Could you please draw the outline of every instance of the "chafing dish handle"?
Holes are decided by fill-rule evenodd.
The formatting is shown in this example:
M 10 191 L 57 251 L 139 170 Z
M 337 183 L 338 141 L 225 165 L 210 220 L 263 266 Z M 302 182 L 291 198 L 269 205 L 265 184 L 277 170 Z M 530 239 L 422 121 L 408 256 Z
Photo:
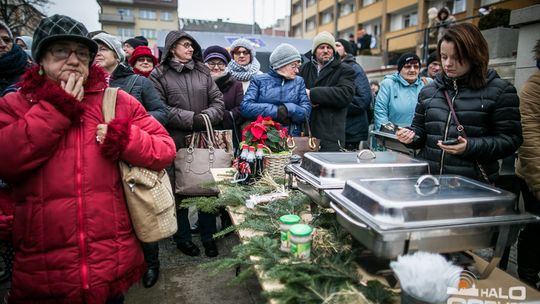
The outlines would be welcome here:
M 343 217 L 348 221 L 354 225 L 359 227 L 369 229 L 369 226 L 356 220 L 352 218 L 348 215 L 332 202 L 330 202 L 330 204 L 331 208 L 335 210 L 335 212 L 336 212 Z
M 357 155 L 357 158 L 363 160 L 374 159 L 376 158 L 376 154 L 372 151 L 368 149 L 364 149 L 360 151 L 359 151 Z
M 434 182 L 434 186 L 440 186 L 440 182 L 435 176 L 428 174 L 427 174 L 419 177 L 416 182 L 415 187 L 421 187 L 421 185 L 424 181 L 428 179 Z

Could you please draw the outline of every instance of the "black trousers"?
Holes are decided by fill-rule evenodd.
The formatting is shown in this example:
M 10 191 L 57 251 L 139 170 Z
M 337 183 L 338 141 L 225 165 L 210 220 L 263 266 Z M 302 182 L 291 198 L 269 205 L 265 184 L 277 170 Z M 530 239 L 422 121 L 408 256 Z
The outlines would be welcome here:
M 176 243 L 191 241 L 191 229 L 188 217 L 189 210 L 186 208 L 181 208 L 177 210 L 177 215 L 178 231 L 174 234 L 173 238 Z M 202 242 L 206 242 L 213 239 L 213 234 L 216 233 L 216 215 L 199 211 L 198 214 L 198 220 L 200 233 Z
M 537 244 L 540 239 L 540 224 L 535 223 L 533 224 L 526 224 L 525 228 L 520 233 L 518 240 L 518 255 L 517 259 L 518 263 L 518 274 L 520 279 L 539 290 L 540 290 L 539 284 L 540 282 L 539 274 L 540 270 L 540 246 Z M 539 215 L 540 215 L 540 203 L 530 191 L 525 181 L 520 179 L 520 184 L 526 211 Z
M 159 244 L 158 242 L 154 242 L 148 243 L 141 242 L 141 244 L 143 251 L 145 260 L 149 269 L 152 268 L 156 269 L 160 267 L 159 256 Z

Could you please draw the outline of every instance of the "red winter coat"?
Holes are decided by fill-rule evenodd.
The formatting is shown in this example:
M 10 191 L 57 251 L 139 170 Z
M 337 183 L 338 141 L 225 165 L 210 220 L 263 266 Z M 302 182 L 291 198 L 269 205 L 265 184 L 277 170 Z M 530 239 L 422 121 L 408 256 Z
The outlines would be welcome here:
M 131 164 L 157 170 L 167 167 L 175 157 L 175 146 L 165 129 L 147 113 L 138 101 L 123 91 L 118 92 L 116 119 L 109 123 L 105 144 L 99 145 L 96 141 L 96 128 L 103 120 L 101 105 L 106 82 L 104 73 L 100 68 L 92 67 L 85 88 L 85 98 L 79 102 L 67 94 L 55 83 L 38 74 L 38 66 L 26 72 L 20 91 L 0 97 L 0 178 L 12 185 L 15 193 L 15 213 L 13 240 L 16 253 L 9 303 L 105 303 L 107 299 L 121 295 L 135 282 L 139 280 L 145 269 L 142 251 L 133 231 L 120 182 L 117 162 L 118 158 Z

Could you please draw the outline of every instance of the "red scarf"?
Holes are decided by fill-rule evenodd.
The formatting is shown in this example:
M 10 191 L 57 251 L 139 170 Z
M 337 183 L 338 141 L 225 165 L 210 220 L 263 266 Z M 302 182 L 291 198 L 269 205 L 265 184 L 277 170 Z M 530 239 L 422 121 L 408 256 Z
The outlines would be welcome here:
M 148 78 L 152 71 L 153 70 L 151 70 L 147 72 L 140 71 L 139 69 L 135 68 L 133 68 L 133 72 L 136 74 L 141 75 L 147 78 Z

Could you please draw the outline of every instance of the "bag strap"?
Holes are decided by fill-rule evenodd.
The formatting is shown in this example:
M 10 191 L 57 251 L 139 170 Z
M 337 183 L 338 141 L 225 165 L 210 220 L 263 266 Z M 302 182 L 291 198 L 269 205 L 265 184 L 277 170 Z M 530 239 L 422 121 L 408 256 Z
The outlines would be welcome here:
M 129 94 L 131 94 L 131 92 L 137 80 L 139 79 L 140 75 L 136 74 L 133 74 L 132 78 L 131 76 L 130 78 L 125 91 Z
M 109 87 L 105 89 L 103 98 L 102 103 L 102 111 L 105 123 L 109 123 L 115 116 L 115 111 L 116 103 L 118 88 L 113 88 Z
M 467 138 L 467 136 L 464 128 L 462 124 L 460 124 L 454 109 L 452 100 L 451 100 L 447 90 L 444 90 L 444 94 L 450 110 L 453 119 L 457 127 L 456 127 L 458 131 L 459 131 L 464 138 Z M 476 163 L 479 169 L 483 179 L 488 183 L 492 184 L 491 183 L 488 176 L 483 167 L 477 159 Z
M 233 111 L 229 111 L 229 113 L 231 117 L 233 124 L 233 129 L 232 127 L 234 138 L 235 136 L 236 142 L 240 143 L 238 142 L 241 142 L 239 140 L 236 123 L 234 116 L 235 115 L 231 112 Z
M 201 114 L 205 122 L 206 126 L 208 142 L 208 147 L 210 148 L 214 148 L 216 145 L 216 143 L 214 143 L 214 131 L 212 126 L 211 121 L 208 115 L 206 114 Z
M 306 113 L 304 111 L 304 115 L 307 131 L 308 129 L 308 144 L 311 149 L 315 149 L 317 145 L 316 144 L 314 137 L 312 135 L 310 126 L 308 118 Z M 292 149 L 296 147 L 296 144 L 293 137 L 289 135 L 286 141 L 288 148 Z
M 456 127 L 459 133 L 460 132 L 463 137 L 466 138 L 467 138 L 464 127 L 463 126 L 459 121 L 455 112 L 453 105 L 453 103 L 449 95 L 447 90 L 445 90 L 443 91 L 451 113 L 453 119 L 457 127 Z

